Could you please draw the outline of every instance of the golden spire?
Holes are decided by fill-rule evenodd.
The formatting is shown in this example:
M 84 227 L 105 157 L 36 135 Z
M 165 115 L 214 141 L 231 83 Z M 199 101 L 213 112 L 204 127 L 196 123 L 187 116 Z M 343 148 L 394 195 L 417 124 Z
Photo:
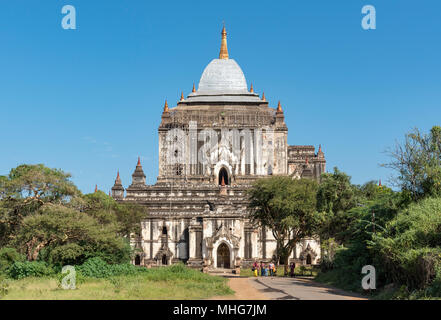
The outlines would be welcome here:
M 228 51 L 227 46 L 227 34 L 225 28 L 225 26 L 223 26 L 222 33 L 221 33 L 222 35 L 221 46 L 220 50 L 219 59 L 229 59 Z
M 280 101 L 278 103 L 277 111 L 278 113 L 282 113 L 283 112 Z
M 193 85 L 192 92 L 196 92 L 195 88 L 195 84 L 193 82 Z
M 184 96 L 182 91 L 181 94 L 180 102 L 181 101 L 185 100 L 184 99 Z
M 162 112 L 168 112 L 169 111 L 168 106 L 167 100 L 165 100 L 164 111 Z
M 253 93 L 254 93 L 253 85 L 251 82 L 250 92 Z
M 266 101 L 264 91 L 262 95 L 262 100 L 265 101 Z

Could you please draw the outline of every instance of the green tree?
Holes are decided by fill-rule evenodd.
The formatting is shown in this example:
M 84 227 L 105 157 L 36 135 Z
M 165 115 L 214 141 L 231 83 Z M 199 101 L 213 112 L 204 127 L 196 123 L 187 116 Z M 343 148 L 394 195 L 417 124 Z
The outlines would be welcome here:
M 277 261 L 282 260 L 285 265 L 285 273 L 287 273 L 289 255 L 301 239 L 313 236 L 318 226 L 320 218 L 316 211 L 316 196 L 318 185 L 314 180 L 305 179 L 293 180 L 289 177 L 275 176 L 274 177 L 259 179 L 248 192 L 250 201 L 249 205 L 250 219 L 257 225 L 271 230 L 277 244 L 276 256 Z
M 335 167 L 333 173 L 326 173 L 322 174 L 320 183 L 317 194 L 317 208 L 319 211 L 332 212 L 345 212 L 357 205 L 356 192 L 355 188 L 351 183 L 351 177 L 346 174 Z
M 117 237 L 118 224 L 99 224 L 96 219 L 86 214 L 64 206 L 58 205 L 45 205 L 40 209 L 40 213 L 24 218 L 22 225 L 18 232 L 14 241 L 15 246 L 26 252 L 27 260 L 32 261 L 36 260 L 41 250 L 46 249 L 53 263 L 66 262 L 74 263 L 79 263 L 92 256 L 100 256 L 110 262 L 124 262 L 130 259 L 130 252 L 127 248 L 127 244 L 122 237 Z M 61 257 L 62 261 L 56 260 Z
M 70 174 L 57 169 L 50 169 L 41 164 L 36 165 L 21 165 L 11 170 L 8 176 L 0 176 L 0 246 L 5 246 L 12 240 L 20 227 L 23 219 L 28 216 L 36 213 L 44 204 L 65 204 L 73 198 L 80 195 L 80 192 L 70 180 Z
M 354 217 L 347 212 L 359 204 L 360 192 L 358 188 L 351 183 L 351 177 L 346 174 L 335 167 L 333 173 L 324 173 L 321 177 L 321 182 L 318 188 L 317 197 L 317 210 L 321 212 L 322 220 L 320 227 L 319 233 L 322 240 L 330 239 L 334 239 L 339 243 L 345 242 L 347 238 L 347 231 L 348 227 L 352 222 Z
M 395 170 L 398 174 L 395 181 L 402 189 L 405 192 L 409 194 L 411 199 L 415 201 L 425 197 L 436 196 L 441 196 L 441 126 L 435 126 L 431 129 L 429 134 L 423 134 L 416 128 L 411 132 L 405 135 L 405 140 L 403 144 L 397 143 L 394 149 L 386 150 L 392 159 L 392 161 L 382 166 Z

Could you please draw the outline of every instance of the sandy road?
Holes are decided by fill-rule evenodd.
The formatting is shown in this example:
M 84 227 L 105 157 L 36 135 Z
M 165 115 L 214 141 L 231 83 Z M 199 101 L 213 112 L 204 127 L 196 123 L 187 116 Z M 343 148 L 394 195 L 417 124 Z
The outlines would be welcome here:
M 235 276 L 228 276 L 230 288 L 235 291 L 235 295 L 213 297 L 212 300 L 301 300 L 367 300 L 364 297 L 327 286 L 321 284 L 308 279 L 272 277 L 243 278 Z

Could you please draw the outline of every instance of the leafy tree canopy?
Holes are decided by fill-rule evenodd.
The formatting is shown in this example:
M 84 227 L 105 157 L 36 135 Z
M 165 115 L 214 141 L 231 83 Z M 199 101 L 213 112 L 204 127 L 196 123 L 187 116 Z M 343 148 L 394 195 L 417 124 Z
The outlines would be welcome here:
M 249 196 L 250 200 L 249 207 L 251 220 L 261 226 L 270 228 L 277 242 L 277 253 L 283 260 L 287 268 L 289 254 L 300 240 L 304 238 L 313 236 L 319 224 L 319 216 L 316 211 L 316 195 L 318 187 L 317 183 L 313 180 L 305 179 L 293 180 L 289 177 L 274 176 L 269 178 L 259 179 L 249 191 Z

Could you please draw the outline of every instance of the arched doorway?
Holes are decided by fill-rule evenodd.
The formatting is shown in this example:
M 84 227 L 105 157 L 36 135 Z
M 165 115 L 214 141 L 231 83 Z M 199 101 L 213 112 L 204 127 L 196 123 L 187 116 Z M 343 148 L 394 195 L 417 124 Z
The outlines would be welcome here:
M 140 255 L 136 255 L 135 260 L 135 265 L 139 266 L 141 262 L 141 258 Z
M 310 254 L 309 253 L 306 257 L 306 263 L 307 265 L 311 265 L 312 263 L 312 259 Z
M 162 257 L 162 265 L 168 265 L 168 260 L 166 255 L 164 254 Z
M 220 185 L 222 185 L 222 178 L 224 179 L 225 185 L 228 185 L 229 183 L 228 177 L 228 173 L 226 169 L 224 167 L 219 170 L 218 179 L 219 186 Z
M 230 268 L 230 251 L 228 247 L 225 243 L 221 243 L 223 244 L 220 244 L 217 250 L 217 268 Z

